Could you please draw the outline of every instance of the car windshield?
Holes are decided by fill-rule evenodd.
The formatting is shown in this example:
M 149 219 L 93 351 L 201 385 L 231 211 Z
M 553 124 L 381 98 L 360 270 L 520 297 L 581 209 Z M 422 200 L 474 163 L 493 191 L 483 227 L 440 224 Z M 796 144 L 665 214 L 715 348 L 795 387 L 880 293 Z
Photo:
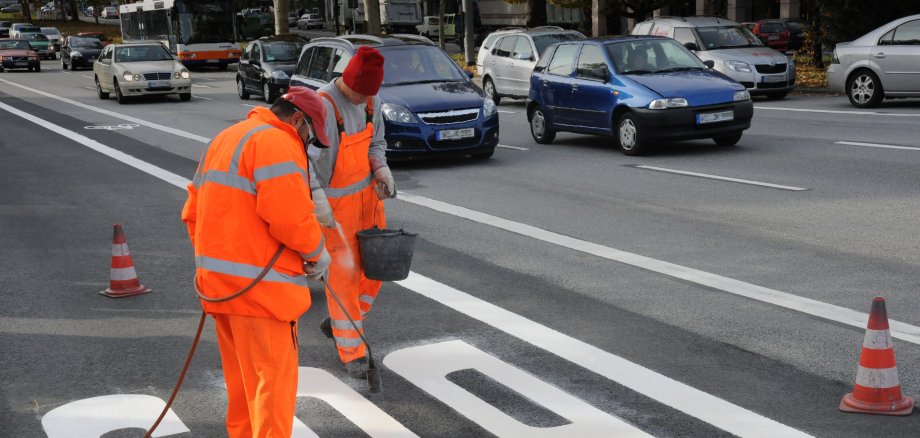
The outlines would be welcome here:
M 541 56 L 549 46 L 555 43 L 585 39 L 583 35 L 573 32 L 554 34 L 540 35 L 536 35 L 532 37 L 538 54 Z
M 161 45 L 135 45 L 118 47 L 115 51 L 115 62 L 133 62 L 156 61 L 173 60 L 172 55 Z
M 431 46 L 409 45 L 379 49 L 385 57 L 383 86 L 389 86 L 443 82 L 457 82 L 467 80 L 467 76 L 463 74 L 451 58 L 441 49 Z
M 652 40 L 640 40 L 609 43 L 605 46 L 613 62 L 616 72 L 623 74 L 640 74 L 657 73 L 687 70 L 706 69 L 705 65 L 691 52 L 675 41 L 670 39 L 656 39 Z
M 61 35 L 61 33 L 55 28 L 50 28 L 44 27 L 42 28 L 41 29 L 42 33 L 46 34 L 47 35 Z
M 98 49 L 102 49 L 103 47 L 102 43 L 98 39 L 94 38 L 89 38 L 71 37 L 69 40 L 69 45 L 73 47 L 87 48 Z
M 3 41 L 0 41 L 0 50 L 11 49 L 29 50 L 32 48 L 27 41 L 23 40 L 7 40 Z
M 33 42 L 38 41 L 48 41 L 48 37 L 43 34 L 39 33 L 23 33 L 21 36 L 26 39 Z
M 275 42 L 263 44 L 262 49 L 264 59 L 266 62 L 285 63 L 293 63 L 297 61 L 304 43 L 300 42 L 291 42 L 286 41 L 282 42 Z
M 696 29 L 706 50 L 742 47 L 759 47 L 763 45 L 760 39 L 743 26 L 725 26 L 719 27 L 715 26 L 709 27 L 700 27 Z

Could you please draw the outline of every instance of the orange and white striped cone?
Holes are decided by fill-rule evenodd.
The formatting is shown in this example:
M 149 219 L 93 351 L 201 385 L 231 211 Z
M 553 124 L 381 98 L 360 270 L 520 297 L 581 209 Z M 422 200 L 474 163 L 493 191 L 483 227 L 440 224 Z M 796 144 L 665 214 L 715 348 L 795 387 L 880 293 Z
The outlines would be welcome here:
M 135 270 L 131 256 L 121 224 L 115 224 L 113 234 L 110 285 L 106 290 L 98 292 L 101 294 L 113 298 L 119 298 L 132 296 L 150 292 L 152 291 L 141 284 Z
M 884 299 L 880 297 L 873 299 L 866 334 L 864 340 L 853 392 L 845 395 L 838 408 L 842 412 L 887 415 L 910 415 L 915 401 L 903 395 L 900 385 Z

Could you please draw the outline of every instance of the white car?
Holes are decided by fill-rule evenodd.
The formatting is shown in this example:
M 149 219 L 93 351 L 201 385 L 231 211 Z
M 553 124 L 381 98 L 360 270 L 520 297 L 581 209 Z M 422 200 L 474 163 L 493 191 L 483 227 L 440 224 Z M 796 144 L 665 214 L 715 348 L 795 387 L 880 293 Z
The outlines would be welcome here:
M 301 29 L 310 29 L 316 27 L 320 28 L 323 27 L 323 21 L 322 17 L 318 14 L 314 13 L 306 13 L 308 14 L 303 14 L 297 22 L 297 27 Z
M 491 51 L 493 46 L 500 36 L 509 33 L 525 31 L 527 29 L 521 28 L 504 28 L 491 33 L 486 37 L 479 48 L 476 64 L 477 66 L 477 71 L 480 76 L 484 75 L 483 63 L 486 57 Z
M 117 8 L 110 6 L 104 8 L 101 14 L 102 19 L 103 18 L 118 18 L 118 12 Z
M 290 26 L 297 26 L 297 21 L 298 23 L 299 18 L 296 12 L 290 12 L 287 19 L 289 27 Z
M 440 22 L 438 16 L 425 16 L 422 23 L 416 26 L 419 35 L 425 36 L 429 38 L 435 37 L 439 37 L 440 27 Z
M 108 99 L 110 93 L 114 93 L 119 103 L 125 103 L 129 96 L 178 94 L 181 101 L 185 102 L 191 100 L 191 74 L 169 51 L 166 47 L 158 43 L 146 43 L 142 44 L 112 44 L 105 46 L 93 66 L 94 78 L 99 99 Z

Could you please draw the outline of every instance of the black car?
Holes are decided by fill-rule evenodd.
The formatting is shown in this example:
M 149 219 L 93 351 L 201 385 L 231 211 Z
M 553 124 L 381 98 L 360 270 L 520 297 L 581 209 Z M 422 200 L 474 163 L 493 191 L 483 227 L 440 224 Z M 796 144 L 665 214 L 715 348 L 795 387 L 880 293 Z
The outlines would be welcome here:
M 241 99 L 248 99 L 251 93 L 261 94 L 267 103 L 273 103 L 275 99 L 286 91 L 300 54 L 303 47 L 308 41 L 295 37 L 263 37 L 248 44 L 240 59 L 236 81 L 238 93 Z
M 78 68 L 92 68 L 94 63 L 104 46 L 98 38 L 73 36 L 65 39 L 65 42 L 61 50 L 61 55 L 62 69 L 66 70 L 69 66 L 72 71 Z
M 11 21 L 0 21 L 0 38 L 8 38 L 9 36 L 10 27 L 12 26 L 13 22 Z

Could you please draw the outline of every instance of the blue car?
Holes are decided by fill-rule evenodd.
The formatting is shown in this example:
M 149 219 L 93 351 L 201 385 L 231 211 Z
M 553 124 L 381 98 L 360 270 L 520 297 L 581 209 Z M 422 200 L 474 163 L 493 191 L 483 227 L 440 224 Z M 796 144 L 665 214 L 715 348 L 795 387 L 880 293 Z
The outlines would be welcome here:
M 499 118 L 495 103 L 484 96 L 482 92 L 445 52 L 426 38 L 408 35 L 373 36 L 369 35 L 349 35 L 336 37 L 314 39 L 304 47 L 290 83 L 315 89 L 339 77 L 359 46 L 364 45 L 376 48 L 384 57 L 384 79 L 378 95 L 381 101 L 381 111 L 384 117 L 387 158 L 395 160 L 425 157 L 460 156 L 468 155 L 484 159 L 492 156 L 499 139 Z
M 642 155 L 652 142 L 712 138 L 718 145 L 734 145 L 741 139 L 743 130 L 749 129 L 754 107 L 744 86 L 711 68 L 683 46 L 670 38 L 648 36 L 595 39 L 560 43 L 550 47 L 534 68 L 527 105 L 527 113 L 533 138 L 539 143 L 551 143 L 559 131 L 613 136 L 621 150 L 628 155 Z

